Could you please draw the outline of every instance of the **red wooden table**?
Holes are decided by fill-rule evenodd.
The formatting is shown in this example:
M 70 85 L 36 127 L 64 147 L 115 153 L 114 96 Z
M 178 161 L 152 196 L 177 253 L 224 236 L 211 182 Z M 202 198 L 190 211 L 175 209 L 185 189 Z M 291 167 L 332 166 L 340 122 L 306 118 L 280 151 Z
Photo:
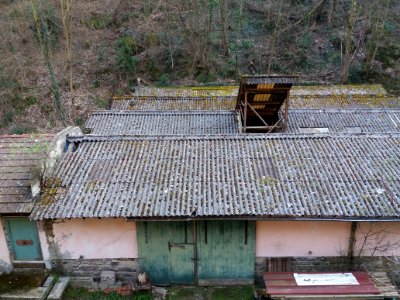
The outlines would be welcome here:
M 358 285 L 313 285 L 301 286 L 297 285 L 293 272 L 268 272 L 263 274 L 263 278 L 265 283 L 267 295 L 353 295 L 372 294 L 379 295 L 381 293 L 370 279 L 367 272 L 346 272 L 348 273 L 352 273 L 359 283 Z M 344 272 L 314 272 L 316 273 L 308 272 L 306 273 L 297 273 L 300 274 L 340 274 Z

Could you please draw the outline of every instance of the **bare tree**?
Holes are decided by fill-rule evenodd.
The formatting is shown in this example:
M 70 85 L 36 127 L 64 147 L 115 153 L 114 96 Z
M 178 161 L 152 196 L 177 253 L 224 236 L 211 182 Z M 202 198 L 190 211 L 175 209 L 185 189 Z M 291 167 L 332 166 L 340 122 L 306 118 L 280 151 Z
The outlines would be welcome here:
M 207 29 L 211 28 L 209 23 L 210 19 L 207 15 L 210 11 L 209 7 L 211 4 L 205 0 L 177 0 L 172 4 L 177 12 L 179 20 L 179 24 L 188 46 L 190 55 L 192 59 L 191 72 L 193 75 L 196 70 L 209 68 L 209 61 L 210 39 L 209 32 Z
M 371 34 L 366 45 L 366 58 L 365 67 L 368 72 L 371 68 L 372 63 L 375 58 L 379 48 L 382 44 L 382 42 L 384 35 L 384 26 L 386 18 L 387 17 L 391 1 L 392 0 L 388 0 L 384 1 L 376 1 L 371 5 L 368 6 L 369 14 L 369 23 Z
M 220 11 L 222 35 L 222 43 L 224 51 L 224 55 L 228 57 L 229 56 L 228 39 L 227 35 L 228 27 L 228 19 L 227 14 L 228 8 L 227 1 L 229 0 L 220 0 L 219 7 L 220 5 Z
M 333 22 L 333 18 L 335 5 L 335 0 L 329 0 L 329 6 L 328 10 L 327 19 L 328 26 L 330 26 L 331 27 Z
M 72 50 L 72 34 L 71 30 L 72 20 L 72 0 L 60 0 L 61 12 L 63 26 L 66 44 L 67 60 L 68 73 L 69 81 L 69 87 L 71 94 L 73 91 L 73 66 L 72 55 L 73 57 Z
M 352 58 L 351 57 L 352 42 L 353 36 L 353 29 L 356 19 L 356 13 L 357 5 L 356 0 L 351 0 L 351 5 L 348 12 L 346 31 L 344 42 L 345 51 L 343 60 L 342 77 L 342 83 L 347 83 L 348 81 L 349 74 L 349 70 Z
M 279 36 L 279 28 L 282 15 L 281 11 L 282 7 L 282 0 L 280 0 L 279 5 L 276 21 L 274 30 L 270 40 L 270 48 L 268 62 L 267 73 L 270 74 L 271 69 L 273 61 L 275 57 L 276 46 L 277 40 Z
M 37 44 L 42 53 L 46 66 L 50 75 L 51 85 L 50 89 L 53 95 L 54 101 L 54 105 L 59 115 L 62 122 L 67 125 L 65 117 L 64 110 L 62 103 L 59 89 L 59 85 L 53 66 L 51 59 L 51 48 L 55 42 L 56 36 L 54 28 L 48 24 L 52 24 L 56 27 L 57 25 L 45 15 L 41 9 L 42 2 L 39 0 L 31 0 L 31 5 L 32 13 L 34 24 L 33 28 L 34 32 L 34 36 L 36 37 Z M 49 21 L 52 21 L 53 23 L 49 23 Z

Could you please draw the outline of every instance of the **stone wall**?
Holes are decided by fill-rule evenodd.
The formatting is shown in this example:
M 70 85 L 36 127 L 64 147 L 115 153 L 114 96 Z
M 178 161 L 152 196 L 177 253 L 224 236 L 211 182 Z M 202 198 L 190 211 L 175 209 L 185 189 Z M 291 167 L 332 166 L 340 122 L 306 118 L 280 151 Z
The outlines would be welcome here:
M 92 277 L 95 282 L 100 282 L 101 271 L 114 271 L 116 276 L 116 280 L 124 284 L 137 279 L 138 267 L 138 263 L 137 259 L 127 259 L 118 258 L 114 259 L 73 259 L 51 260 L 52 270 L 60 274 L 75 277 Z
M 273 272 L 332 272 L 343 271 L 366 271 L 385 271 L 392 280 L 395 285 L 400 289 L 400 263 L 395 262 L 396 258 L 393 259 L 389 259 L 385 257 L 364 257 L 354 258 L 352 267 L 348 267 L 349 263 L 347 257 L 341 256 L 334 256 L 330 257 L 275 257 L 271 258 L 263 257 L 256 257 L 255 262 L 255 284 L 258 286 L 263 286 L 262 273 L 270 271 Z M 399 262 L 400 262 L 400 257 L 396 257 Z

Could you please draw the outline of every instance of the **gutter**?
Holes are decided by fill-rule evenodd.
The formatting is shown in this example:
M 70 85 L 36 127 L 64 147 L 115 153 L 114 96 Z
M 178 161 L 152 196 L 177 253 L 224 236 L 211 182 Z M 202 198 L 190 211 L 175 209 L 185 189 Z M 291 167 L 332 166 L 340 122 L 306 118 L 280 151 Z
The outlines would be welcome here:
M 238 220 L 261 221 L 323 221 L 346 222 L 400 222 L 400 217 L 386 218 L 350 218 L 346 219 L 342 218 L 314 218 L 306 217 L 308 218 L 294 217 L 285 217 L 281 218 L 277 217 L 268 218 L 262 217 L 233 217 L 227 216 L 229 217 L 195 217 L 197 218 L 189 217 L 155 217 L 151 218 L 139 217 L 125 217 L 126 221 L 174 221 L 212 220 Z

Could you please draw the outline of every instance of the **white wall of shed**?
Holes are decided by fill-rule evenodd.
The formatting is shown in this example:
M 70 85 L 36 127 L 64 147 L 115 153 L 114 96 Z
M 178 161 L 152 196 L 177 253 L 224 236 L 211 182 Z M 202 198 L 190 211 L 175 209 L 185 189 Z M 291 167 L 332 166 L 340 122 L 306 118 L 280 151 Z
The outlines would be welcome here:
M 351 228 L 351 222 L 325 221 L 258 221 L 256 224 L 256 257 L 273 257 L 338 256 L 347 255 Z M 356 240 L 354 251 L 354 256 L 400 256 L 400 219 L 399 222 L 358 222 L 355 236 Z M 364 238 L 369 235 L 364 246 L 363 245 Z
M 400 257 L 400 219 L 399 222 L 368 222 L 358 223 L 355 236 L 356 240 L 355 251 L 355 256 L 372 256 L 370 255 L 379 256 L 393 257 L 395 256 Z
M 342 254 L 347 254 L 350 234 L 351 222 L 312 221 L 256 221 L 256 257 L 282 257 L 311 256 L 339 256 Z
M 0 218 L 0 270 L 3 271 L 7 271 L 11 269 L 12 267 L 10 256 L 10 252 L 8 246 L 6 237 L 5 232 L 3 226 L 3 221 L 1 217 Z
M 55 237 L 50 237 L 50 245 L 48 245 L 46 234 L 44 230 L 40 230 L 39 234 L 41 239 L 42 245 L 46 244 L 47 249 L 42 250 L 45 260 L 58 259 L 80 259 L 125 258 L 138 258 L 136 230 L 136 222 L 128 222 L 123 218 L 105 218 L 103 219 L 81 219 L 59 220 L 54 221 L 52 226 L 53 228 L 52 232 Z

